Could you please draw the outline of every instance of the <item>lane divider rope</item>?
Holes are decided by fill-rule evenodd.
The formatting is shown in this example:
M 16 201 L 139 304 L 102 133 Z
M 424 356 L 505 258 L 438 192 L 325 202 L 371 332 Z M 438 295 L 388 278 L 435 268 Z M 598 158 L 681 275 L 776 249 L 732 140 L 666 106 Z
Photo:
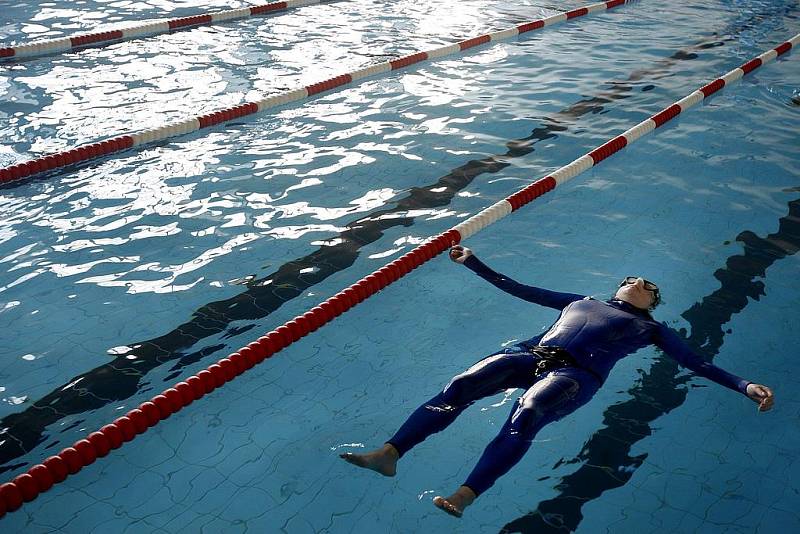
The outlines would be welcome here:
M 175 19 L 154 20 L 143 24 L 115 30 L 85 34 L 68 37 L 35 41 L 14 46 L 0 48 L 0 60 L 12 60 L 16 58 L 27 58 L 63 52 L 89 45 L 103 45 L 111 43 L 167 33 L 176 30 L 198 26 L 243 19 L 290 9 L 334 1 L 335 0 L 286 0 L 252 7 L 191 15 Z
M 153 142 L 194 132 L 198 130 L 297 101 L 371 76 L 396 70 L 421 62 L 460 52 L 482 44 L 506 39 L 531 31 L 594 12 L 607 10 L 624 4 L 626 0 L 609 0 L 523 24 L 504 30 L 477 37 L 425 52 L 418 52 L 396 59 L 379 63 L 297 89 L 284 91 L 255 102 L 250 102 L 204 115 L 131 134 L 121 135 L 113 138 L 48 155 L 0 169 L 0 185 L 44 172 L 91 160 Z
M 74 474 L 173 414 L 322 326 L 444 251 L 592 167 L 721 89 L 762 65 L 775 59 L 800 43 L 800 34 L 720 77 L 565 166 L 496 203 L 445 232 L 436 236 L 341 291 L 305 313 L 294 318 L 235 352 L 171 387 L 82 439 L 0 486 L 0 517 L 21 507 L 66 478 L 70 474 Z

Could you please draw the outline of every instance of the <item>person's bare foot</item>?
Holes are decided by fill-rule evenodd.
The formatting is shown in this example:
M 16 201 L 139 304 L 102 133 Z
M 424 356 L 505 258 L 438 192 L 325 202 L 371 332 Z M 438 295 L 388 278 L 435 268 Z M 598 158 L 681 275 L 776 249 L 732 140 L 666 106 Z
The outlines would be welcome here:
M 387 443 L 381 448 L 368 453 L 358 454 L 348 452 L 339 455 L 341 458 L 350 463 L 359 467 L 370 469 L 386 476 L 393 477 L 396 473 L 396 465 L 399 458 L 399 454 L 395 447 Z
M 447 513 L 458 518 L 462 517 L 464 509 L 473 503 L 477 496 L 468 486 L 460 486 L 456 492 L 450 496 L 446 498 L 437 495 L 433 500 L 433 504 Z

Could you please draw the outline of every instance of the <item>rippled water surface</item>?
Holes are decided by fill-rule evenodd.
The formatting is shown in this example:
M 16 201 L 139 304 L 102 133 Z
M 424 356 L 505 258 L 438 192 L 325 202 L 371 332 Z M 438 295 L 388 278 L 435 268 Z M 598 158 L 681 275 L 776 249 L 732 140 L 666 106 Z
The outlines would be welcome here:
M 794 389 L 800 236 L 800 70 L 796 51 L 757 70 L 600 165 L 465 242 L 491 265 L 526 283 L 606 297 L 621 276 L 640 273 L 659 282 L 666 302 L 655 315 L 680 330 L 700 353 L 733 372 L 774 387 L 778 400 L 774 412 L 759 416 L 748 399 L 664 365 L 665 356 L 649 348 L 621 362 L 597 397 L 581 411 L 541 432 L 526 458 L 456 522 L 430 506 L 431 496 L 457 488 L 505 418 L 515 392 L 478 402 L 456 423 L 403 458 L 398 476 L 390 480 L 351 470 L 336 457 L 341 450 L 379 446 L 415 407 L 479 357 L 551 325 L 554 313 L 506 297 L 444 258 L 436 258 L 356 308 L 0 520 L 2 532 L 458 532 L 787 531 L 800 523 L 800 429 Z M 790 1 L 655 2 L 643 0 L 348 86 L 243 119 L 0 188 L 0 483 L 17 475 L 178 381 L 206 367 L 437 234 L 595 147 L 738 65 L 800 33 L 800 6 Z M 0 65 L 0 166 L 240 104 L 416 51 L 430 49 L 577 7 L 584 2 L 398 1 L 345 0 Z M 0 46 L 122 27 L 134 20 L 183 17 L 201 10 L 194 2 L 81 1 L 4 4 Z M 205 1 L 208 11 L 246 6 Z

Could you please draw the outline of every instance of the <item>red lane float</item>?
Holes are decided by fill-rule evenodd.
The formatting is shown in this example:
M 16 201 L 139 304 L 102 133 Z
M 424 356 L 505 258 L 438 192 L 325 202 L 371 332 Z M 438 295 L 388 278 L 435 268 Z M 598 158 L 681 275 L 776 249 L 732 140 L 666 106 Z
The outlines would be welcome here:
M 123 39 L 124 34 L 120 29 L 115 31 L 110 31 L 92 34 L 81 35 L 70 38 L 71 48 L 83 46 L 90 44 L 98 43 Z
M 24 178 L 43 172 L 130 148 L 130 138 L 133 147 L 193 132 L 197 130 L 296 101 L 355 82 L 367 77 L 400 69 L 425 61 L 461 52 L 481 44 L 508 39 L 515 36 L 586 14 L 609 9 L 624 4 L 624 0 L 610 0 L 586 6 L 570 17 L 563 13 L 496 32 L 469 39 L 433 50 L 414 53 L 392 60 L 379 63 L 300 88 L 282 92 L 255 102 L 251 102 L 153 129 L 125 135 L 112 139 L 114 150 L 106 149 L 101 153 L 97 149 L 87 150 L 97 144 L 82 146 L 65 152 L 53 154 L 5 168 L 0 168 L 0 184 Z
M 300 7 L 330 2 L 334 0 L 287 0 L 253 7 L 229 10 L 188 16 L 176 19 L 152 20 L 144 24 L 135 25 L 118 30 L 85 34 L 69 37 L 36 41 L 8 47 L 0 47 L 0 59 L 26 58 L 63 52 L 91 44 L 96 45 L 167 33 L 171 31 L 197 26 L 244 19 L 255 16 Z
M 704 92 L 698 90 L 563 167 L 498 202 L 443 233 L 438 235 L 365 277 L 323 302 L 235 352 L 171 387 L 82 439 L 8 482 L 0 486 L 0 518 L 7 512 L 16 510 L 69 475 L 74 474 L 163 420 L 322 326 L 442 252 L 602 161 L 705 98 Z M 759 56 L 760 63 L 748 62 L 754 68 L 771 61 L 800 41 L 799 33 L 789 41 Z M 744 68 L 737 68 L 711 83 L 723 80 L 721 87 L 745 75 Z M 664 121 L 657 124 L 655 117 L 661 117 Z

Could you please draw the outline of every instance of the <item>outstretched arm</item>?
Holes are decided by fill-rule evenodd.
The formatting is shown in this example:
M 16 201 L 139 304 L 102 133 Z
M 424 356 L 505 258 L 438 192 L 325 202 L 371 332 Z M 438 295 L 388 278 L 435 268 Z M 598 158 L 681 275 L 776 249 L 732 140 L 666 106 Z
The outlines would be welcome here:
M 671 357 L 683 366 L 710 380 L 744 394 L 759 405 L 759 411 L 765 411 L 770 410 L 774 402 L 774 397 L 771 389 L 763 385 L 751 382 L 726 371 L 704 360 L 693 352 L 670 328 L 662 324 L 657 334 L 655 344 Z
M 450 259 L 457 263 L 461 263 L 498 288 L 514 296 L 533 303 L 560 310 L 572 302 L 583 299 L 584 295 L 557 292 L 519 283 L 504 275 L 496 272 L 483 263 L 474 255 L 470 249 L 458 245 L 450 248 Z

